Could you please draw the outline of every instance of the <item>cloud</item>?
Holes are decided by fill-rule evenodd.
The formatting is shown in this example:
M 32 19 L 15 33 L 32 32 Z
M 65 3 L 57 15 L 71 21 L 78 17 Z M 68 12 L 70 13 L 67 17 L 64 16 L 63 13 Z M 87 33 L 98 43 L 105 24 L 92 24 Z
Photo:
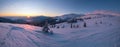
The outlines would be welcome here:
M 117 12 L 105 10 L 96 10 L 91 13 L 87 13 L 86 15 L 91 14 L 100 14 L 109 15 L 120 16 L 120 12 Z

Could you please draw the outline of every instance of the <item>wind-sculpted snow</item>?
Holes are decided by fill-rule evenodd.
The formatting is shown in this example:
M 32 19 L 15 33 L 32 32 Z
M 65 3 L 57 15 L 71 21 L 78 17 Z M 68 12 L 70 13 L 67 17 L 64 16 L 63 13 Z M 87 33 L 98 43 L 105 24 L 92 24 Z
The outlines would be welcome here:
M 0 23 L 0 47 L 120 47 L 120 25 L 119 27 L 120 22 L 118 21 L 120 21 L 119 17 L 105 17 L 101 18 L 97 18 L 84 20 L 87 24 L 87 27 L 83 27 L 83 22 L 79 21 L 76 23 L 74 23 L 74 25 L 78 24 L 79 26 L 79 28 L 70 28 L 70 24 L 66 23 L 61 23 L 56 25 L 56 26 L 60 26 L 59 28 L 50 28 L 53 32 L 54 34 L 53 35 L 44 33 L 41 32 L 41 29 L 43 28 L 39 27 L 33 26 L 25 24 L 16 24 L 4 23 Z M 62 28 L 61 28 L 61 25 L 63 25 L 66 27 Z

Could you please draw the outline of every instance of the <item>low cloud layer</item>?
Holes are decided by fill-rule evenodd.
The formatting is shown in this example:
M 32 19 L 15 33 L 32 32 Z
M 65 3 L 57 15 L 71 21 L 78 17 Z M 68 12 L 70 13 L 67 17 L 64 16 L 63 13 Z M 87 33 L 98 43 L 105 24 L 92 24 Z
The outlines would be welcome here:
M 95 10 L 97 11 L 93 11 L 92 13 L 86 13 L 89 14 L 99 14 L 110 15 L 120 16 L 120 12 L 109 11 L 105 10 Z

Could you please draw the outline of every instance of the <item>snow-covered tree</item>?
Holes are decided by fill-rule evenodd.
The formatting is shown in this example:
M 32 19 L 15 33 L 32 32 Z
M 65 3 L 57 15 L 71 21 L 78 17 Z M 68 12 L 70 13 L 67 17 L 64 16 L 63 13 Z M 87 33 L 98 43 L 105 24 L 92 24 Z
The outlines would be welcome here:
M 50 30 L 48 26 L 48 22 L 46 21 L 44 26 L 43 27 L 42 31 L 47 33 L 48 31 L 49 33 L 49 29 Z

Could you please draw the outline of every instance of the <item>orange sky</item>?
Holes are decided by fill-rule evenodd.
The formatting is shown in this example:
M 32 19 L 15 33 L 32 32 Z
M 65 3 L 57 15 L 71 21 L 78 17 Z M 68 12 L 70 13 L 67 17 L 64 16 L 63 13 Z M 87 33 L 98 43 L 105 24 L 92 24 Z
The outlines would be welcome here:
M 53 16 L 57 16 L 57 14 L 48 14 L 50 13 L 42 14 L 21 14 L 9 13 L 0 13 L 0 16 L 40 16 L 41 15 L 53 17 Z

